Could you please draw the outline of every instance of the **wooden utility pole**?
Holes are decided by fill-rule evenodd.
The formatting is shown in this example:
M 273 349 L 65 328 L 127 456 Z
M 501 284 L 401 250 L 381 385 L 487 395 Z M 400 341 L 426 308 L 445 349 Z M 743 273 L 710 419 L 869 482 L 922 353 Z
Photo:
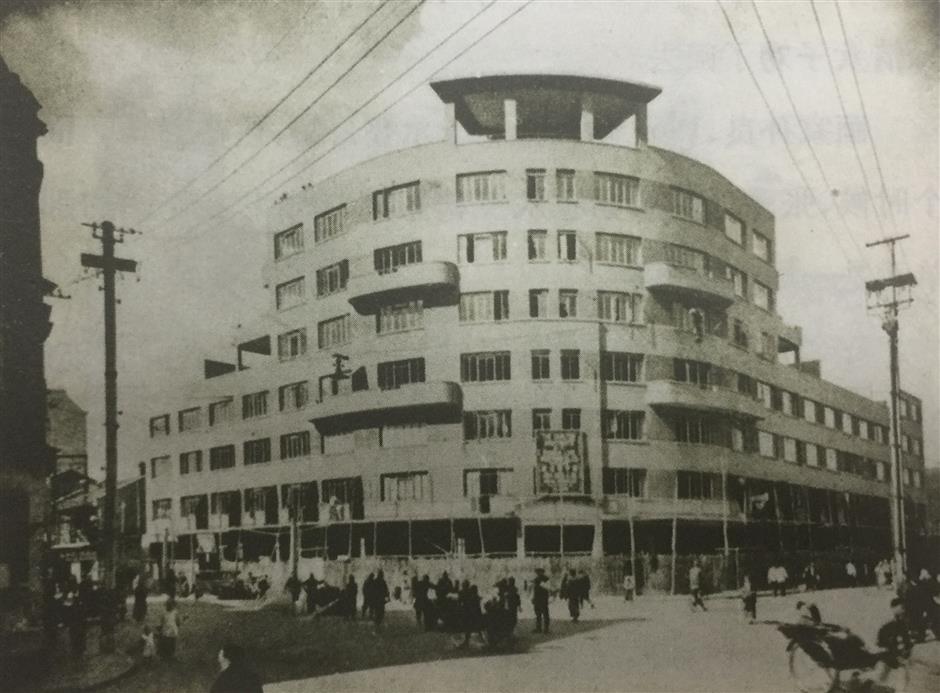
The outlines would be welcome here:
M 114 257 L 114 247 L 116 243 L 123 243 L 124 235 L 138 233 L 132 229 L 118 229 L 109 221 L 82 224 L 93 229 L 93 237 L 102 243 L 102 255 L 81 254 L 81 265 L 99 270 L 103 278 L 104 305 L 105 387 L 106 469 L 104 511 L 102 526 L 102 558 L 104 583 L 109 590 L 115 590 L 116 559 L 117 555 L 117 538 L 115 530 L 117 475 L 117 428 L 116 313 L 115 278 L 117 272 L 135 272 L 136 261 Z
M 891 275 L 887 278 L 869 281 L 865 286 L 869 298 L 868 309 L 883 311 L 882 326 L 889 338 L 890 376 L 890 414 L 891 506 L 892 538 L 894 558 L 894 574 L 899 578 L 906 573 L 906 543 L 902 467 L 901 469 L 899 399 L 900 381 L 898 352 L 899 312 L 900 307 L 914 302 L 910 295 L 911 288 L 917 284 L 913 273 L 896 275 L 896 243 L 909 237 L 909 233 L 865 244 L 869 248 L 885 244 L 890 245 Z M 899 298 L 898 289 L 907 289 L 907 297 Z M 890 289 L 890 300 L 884 300 L 881 294 Z

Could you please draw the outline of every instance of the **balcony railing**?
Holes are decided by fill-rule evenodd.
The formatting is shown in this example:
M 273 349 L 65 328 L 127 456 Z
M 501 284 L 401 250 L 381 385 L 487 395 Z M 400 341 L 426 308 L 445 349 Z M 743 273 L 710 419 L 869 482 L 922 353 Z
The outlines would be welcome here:
M 756 419 L 764 418 L 766 410 L 760 402 L 748 395 L 730 388 L 709 384 L 704 385 L 665 379 L 648 382 L 646 391 L 647 403 L 654 407 L 667 407 L 705 411 Z
M 644 285 L 650 291 L 657 291 L 683 296 L 715 306 L 726 307 L 735 301 L 734 284 L 725 277 L 705 272 L 703 269 L 665 261 L 647 262 L 644 271 Z
M 329 397 L 317 406 L 312 422 L 321 433 L 333 433 L 339 431 L 374 427 L 392 422 L 399 423 L 410 421 L 419 421 L 427 417 L 437 420 L 457 420 L 462 410 L 462 391 L 459 384 L 451 382 L 430 382 L 410 384 L 391 390 L 367 390 Z
M 350 279 L 348 289 L 350 303 L 359 314 L 374 314 L 384 305 L 398 304 L 417 300 L 421 300 L 426 307 L 452 305 L 457 302 L 459 294 L 459 271 L 454 263 L 438 261 L 398 266 L 396 270 L 380 273 L 370 272 Z

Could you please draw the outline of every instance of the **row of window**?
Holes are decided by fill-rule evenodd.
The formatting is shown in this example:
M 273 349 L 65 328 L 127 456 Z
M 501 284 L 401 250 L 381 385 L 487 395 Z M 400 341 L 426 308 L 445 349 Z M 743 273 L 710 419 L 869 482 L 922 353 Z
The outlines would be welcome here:
M 456 204 L 474 204 L 506 201 L 508 173 L 504 169 L 460 174 L 455 177 Z M 596 203 L 627 207 L 640 208 L 640 179 L 610 172 L 595 171 L 593 175 L 593 198 Z M 372 210 L 374 220 L 396 217 L 417 212 L 421 207 L 420 180 L 374 191 Z M 752 229 L 748 235 L 741 219 L 725 211 L 721 224 L 728 239 L 741 246 L 749 246 L 752 253 L 767 262 L 772 262 L 772 245 L 769 238 Z M 707 206 L 703 197 L 687 190 L 672 188 L 670 211 L 676 216 L 705 225 Z M 344 232 L 346 205 L 339 205 L 314 217 L 314 239 L 317 244 L 330 239 Z M 303 226 L 297 225 L 274 235 L 274 259 L 282 259 L 303 250 Z M 575 170 L 557 168 L 554 175 L 555 199 L 561 202 L 576 202 L 579 198 Z M 534 203 L 548 200 L 548 171 L 544 169 L 526 169 L 526 198 Z
M 512 437 L 512 410 L 508 409 L 465 411 L 463 415 L 463 441 L 479 441 L 499 439 L 507 439 Z M 605 439 L 633 441 L 642 440 L 645 435 L 644 428 L 645 412 L 641 411 L 604 409 L 601 413 L 602 419 L 602 434 Z M 542 430 L 553 430 L 551 409 L 540 408 L 532 410 L 532 434 Z M 562 429 L 567 430 L 580 430 L 581 422 L 581 409 L 562 409 Z

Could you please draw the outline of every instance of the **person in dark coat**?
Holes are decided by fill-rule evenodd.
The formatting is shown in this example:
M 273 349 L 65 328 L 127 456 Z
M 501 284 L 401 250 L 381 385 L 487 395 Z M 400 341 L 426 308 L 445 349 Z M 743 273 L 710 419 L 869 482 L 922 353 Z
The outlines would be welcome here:
M 314 613 L 316 610 L 316 596 L 318 585 L 318 581 L 312 572 L 304 583 L 304 589 L 306 596 L 306 613 Z
M 435 586 L 436 596 L 439 603 L 446 599 L 449 594 L 453 592 L 455 588 L 446 570 L 444 571 Z
M 419 579 L 415 578 L 412 590 L 412 594 L 414 601 L 414 607 L 416 618 L 416 623 L 420 626 L 425 623 L 425 619 L 427 612 L 428 594 L 431 587 L 429 578 L 426 574 L 423 578 Z
M 370 609 L 376 629 L 380 629 L 384 619 L 386 604 L 389 600 L 390 595 L 388 586 L 384 578 L 384 572 L 380 569 L 376 575 L 371 588 L 371 600 Z
M 376 578 L 374 571 L 368 575 L 364 580 L 362 587 L 363 602 L 362 607 L 362 617 L 365 618 L 371 615 L 371 610 L 374 597 L 374 586 Z
M 504 597 L 505 607 L 509 617 L 509 622 L 513 630 L 518 622 L 518 615 L 521 611 L 521 598 L 518 590 L 516 586 L 514 577 L 509 577 L 505 584 Z
M 356 604 L 358 592 L 358 585 L 353 575 L 350 575 L 346 584 L 343 597 L 344 601 L 343 616 L 348 620 L 355 620 L 356 616 L 357 608 Z
M 560 596 L 567 601 L 569 613 L 574 624 L 578 621 L 580 614 L 581 597 L 580 582 L 575 569 L 571 569 L 568 575 L 564 577 L 562 582 Z
M 168 568 L 165 578 L 164 592 L 171 599 L 175 598 L 177 587 L 177 580 L 175 572 L 172 568 Z
M 548 578 L 545 574 L 543 568 L 537 568 L 535 577 L 533 580 L 532 602 L 535 613 L 536 621 L 536 626 L 533 632 L 542 632 L 547 634 L 549 632 L 550 620 L 548 605 L 549 601 L 549 592 L 546 585 Z
M 579 571 L 579 578 L 580 588 L 579 592 L 580 602 L 582 609 L 586 601 L 593 610 L 594 606 L 590 596 L 592 585 L 590 577 L 586 571 L 583 569 Z
M 146 576 L 142 573 L 138 578 L 136 586 L 134 589 L 134 604 L 132 614 L 135 621 L 139 624 L 143 622 L 146 617 L 148 608 L 147 606 L 148 586 Z
M 232 643 L 225 643 L 219 651 L 218 660 L 220 672 L 210 688 L 210 693 L 263 693 L 263 687 L 259 675 L 247 666 L 243 649 L 239 646 Z
M 461 617 L 464 633 L 463 647 L 468 647 L 470 642 L 470 638 L 473 633 L 478 633 L 482 640 L 483 618 L 481 607 L 481 598 L 476 585 L 470 585 L 468 581 L 464 581 L 464 588 L 461 590 L 459 599 L 461 608 Z

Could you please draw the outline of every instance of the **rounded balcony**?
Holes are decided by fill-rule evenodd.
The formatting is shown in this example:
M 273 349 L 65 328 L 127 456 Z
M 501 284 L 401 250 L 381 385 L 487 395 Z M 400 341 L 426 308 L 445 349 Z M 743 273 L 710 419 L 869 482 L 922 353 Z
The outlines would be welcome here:
M 398 266 L 394 271 L 382 273 L 370 273 L 349 279 L 349 302 L 358 313 L 365 315 L 378 313 L 380 306 L 421 300 L 426 308 L 456 304 L 459 296 L 459 270 L 454 263 L 442 261 L 433 261 Z
M 677 296 L 683 296 L 718 307 L 728 307 L 735 301 L 734 287 L 732 282 L 724 278 L 702 272 L 700 269 L 663 261 L 647 263 L 644 270 L 644 280 L 645 288 L 652 292 L 670 293 Z
M 652 407 L 682 409 L 711 412 L 752 419 L 763 419 L 765 414 L 765 409 L 761 403 L 748 395 L 733 389 L 711 384 L 706 385 L 672 380 L 656 380 L 648 383 L 646 390 L 647 403 Z

